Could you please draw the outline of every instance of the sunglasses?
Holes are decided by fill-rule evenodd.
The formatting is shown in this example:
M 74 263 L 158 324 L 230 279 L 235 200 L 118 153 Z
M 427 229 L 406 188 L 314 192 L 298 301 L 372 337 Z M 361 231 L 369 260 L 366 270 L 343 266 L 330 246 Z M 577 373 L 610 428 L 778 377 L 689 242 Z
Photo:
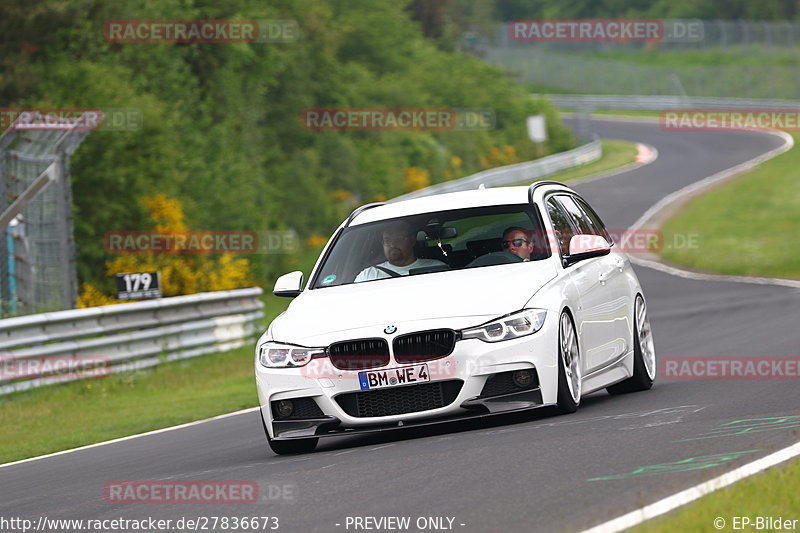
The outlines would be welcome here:
M 410 240 L 411 240 L 412 236 L 384 236 L 383 239 L 383 244 L 389 246 L 396 244 L 402 244 Z
M 504 248 L 508 248 L 512 243 L 514 247 L 520 247 L 524 244 L 526 244 L 530 243 L 530 241 L 526 239 L 512 239 L 514 240 L 507 241 L 503 241 L 503 244 L 502 242 Z

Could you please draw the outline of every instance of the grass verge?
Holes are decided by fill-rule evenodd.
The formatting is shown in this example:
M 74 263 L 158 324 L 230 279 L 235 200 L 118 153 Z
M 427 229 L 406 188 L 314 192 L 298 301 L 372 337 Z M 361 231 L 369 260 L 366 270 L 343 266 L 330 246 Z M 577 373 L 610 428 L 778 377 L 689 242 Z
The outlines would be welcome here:
M 678 68 L 683 67 L 756 66 L 768 65 L 779 66 L 796 66 L 796 50 L 792 47 L 751 45 L 737 45 L 699 50 L 652 50 L 642 51 L 620 50 L 605 52 L 585 53 L 574 53 L 575 56 L 601 60 L 609 60 L 646 66 Z
M 595 110 L 591 113 L 594 115 L 636 117 L 646 117 L 659 118 L 663 112 L 659 111 L 634 110 Z
M 50 386 L 0 397 L 0 424 L 3 428 L 3 437 L 0 441 L 0 464 L 202 419 L 258 405 L 253 372 L 254 344 L 250 342 L 237 349 L 164 364 L 145 370 L 116 374 L 106 377 Z M 286 308 L 291 299 L 274 297 L 268 287 L 262 297 L 266 320 L 270 321 Z M 320 252 L 318 248 L 307 250 L 299 256 L 297 267 L 307 275 Z
M 795 460 L 787 465 L 780 465 L 713 493 L 661 517 L 656 518 L 629 530 L 632 533 L 670 533 L 678 531 L 686 533 L 705 533 L 716 530 L 714 520 L 721 518 L 725 521 L 722 531 L 734 531 L 734 517 L 749 517 L 752 522 L 749 527 L 740 527 L 735 530 L 746 532 L 759 531 L 777 531 L 770 527 L 756 528 L 755 520 L 759 517 L 768 517 L 800 520 L 800 515 L 797 511 L 800 507 L 800 460 Z M 783 529 L 793 530 L 797 527 Z
M 635 162 L 638 151 L 635 144 L 627 141 L 610 139 L 603 139 L 601 142 L 603 154 L 599 160 L 589 163 L 548 176 L 546 179 L 564 182 L 581 178 L 619 168 L 631 163 Z M 510 185 L 529 185 L 530 181 Z
M 729 183 L 691 200 L 661 227 L 665 243 L 676 243 L 675 247 L 665 246 L 660 256 L 668 262 L 695 269 L 733 275 L 750 275 L 800 279 L 800 256 L 796 249 L 800 227 L 800 149 L 795 147 Z M 696 245 L 678 246 L 677 243 L 691 242 L 691 236 L 696 236 Z M 792 134 L 796 144 L 800 139 L 799 134 Z
M 0 440 L 0 463 L 17 460 L 201 419 L 257 405 L 253 371 L 253 346 L 249 343 L 243 347 L 223 353 L 210 354 L 191 359 L 163 364 L 146 370 L 115 374 L 107 377 L 66 383 L 0 397 L 0 414 L 4 438 Z

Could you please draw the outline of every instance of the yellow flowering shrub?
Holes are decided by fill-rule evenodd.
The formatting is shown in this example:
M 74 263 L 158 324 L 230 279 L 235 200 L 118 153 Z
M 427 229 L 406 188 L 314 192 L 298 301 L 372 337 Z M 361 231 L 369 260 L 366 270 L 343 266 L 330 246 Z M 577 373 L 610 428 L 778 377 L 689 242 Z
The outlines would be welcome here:
M 479 160 L 481 167 L 485 169 L 514 164 L 519 162 L 516 150 L 512 145 L 506 145 L 501 148 L 499 147 L 491 147 L 487 156 L 479 156 Z
M 161 275 L 161 288 L 163 296 L 173 296 L 248 287 L 253 285 L 250 275 L 251 267 L 249 259 L 236 257 L 229 253 L 217 255 L 187 254 L 165 254 L 144 253 L 140 254 L 121 254 L 106 263 L 106 274 L 113 277 L 118 273 L 159 271 Z M 141 203 L 148 209 L 150 218 L 154 223 L 156 233 L 176 233 L 189 231 L 184 220 L 183 204 L 178 200 L 160 193 L 155 196 L 144 198 Z M 84 283 L 78 301 L 78 307 L 89 307 L 121 302 L 104 294 L 89 283 Z
M 81 292 L 78 297 L 77 306 L 79 308 L 85 308 L 122 303 L 126 302 L 108 296 L 89 283 L 84 282 L 82 285 Z
M 155 223 L 154 230 L 159 233 L 168 232 L 183 232 L 188 230 L 184 220 L 184 213 L 182 204 L 180 200 L 168 198 L 164 193 L 159 193 L 151 197 L 145 197 L 142 201 L 142 205 L 149 210 L 149 216 Z
M 329 197 L 334 200 L 344 202 L 353 200 L 353 193 L 349 191 L 342 189 L 337 189 L 329 192 Z
M 306 243 L 309 248 L 320 248 L 326 244 L 328 239 L 324 236 L 318 234 L 314 234 L 307 239 Z
M 448 165 L 442 172 L 442 177 L 447 181 L 463 177 L 462 166 L 463 162 L 461 158 L 455 155 L 450 158 Z
M 421 189 L 430 185 L 430 180 L 429 171 L 416 167 L 409 167 L 404 170 L 405 182 L 405 189 L 407 193 Z

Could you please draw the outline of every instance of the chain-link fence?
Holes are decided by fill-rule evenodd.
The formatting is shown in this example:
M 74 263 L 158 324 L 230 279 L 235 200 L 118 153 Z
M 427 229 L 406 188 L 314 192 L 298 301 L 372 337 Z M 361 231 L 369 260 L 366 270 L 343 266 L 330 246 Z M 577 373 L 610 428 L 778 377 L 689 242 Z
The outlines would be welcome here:
M 659 19 L 666 33 L 675 33 L 653 42 L 613 40 L 595 40 L 538 42 L 537 46 L 553 51 L 566 52 L 598 52 L 627 51 L 646 48 L 664 51 L 721 49 L 733 49 L 738 48 L 755 52 L 767 47 L 773 51 L 780 50 L 791 51 L 800 44 L 800 22 L 788 21 L 702 20 L 698 19 Z M 509 23 L 497 24 L 491 35 L 477 28 L 477 32 L 486 34 L 491 45 L 498 46 L 506 46 L 513 45 L 524 46 L 530 43 L 514 43 L 510 37 Z M 618 19 L 622 20 L 649 20 L 647 19 Z
M 69 158 L 89 132 L 67 127 L 63 129 L 30 130 L 8 129 L 0 138 L 0 219 L 13 216 L 8 227 L 0 222 L 0 304 L 0 312 L 4 317 L 25 314 L 70 309 L 75 307 L 77 295 Z
M 516 42 L 509 37 L 507 25 L 500 25 L 493 34 L 473 35 L 465 41 L 465 48 L 506 70 L 521 82 L 538 85 L 540 90 L 598 94 L 628 94 L 787 99 L 797 99 L 800 85 L 800 64 L 797 60 L 796 48 L 800 42 L 800 22 L 693 21 L 702 24 L 702 38 L 696 41 L 647 43 L 643 42 Z M 701 58 L 700 65 L 651 66 L 639 62 L 645 51 L 685 52 L 686 63 L 692 63 L 690 55 L 695 51 L 719 52 L 719 64 L 709 64 L 709 57 Z M 638 60 L 625 52 L 640 52 Z M 766 60 L 766 56 L 783 58 Z

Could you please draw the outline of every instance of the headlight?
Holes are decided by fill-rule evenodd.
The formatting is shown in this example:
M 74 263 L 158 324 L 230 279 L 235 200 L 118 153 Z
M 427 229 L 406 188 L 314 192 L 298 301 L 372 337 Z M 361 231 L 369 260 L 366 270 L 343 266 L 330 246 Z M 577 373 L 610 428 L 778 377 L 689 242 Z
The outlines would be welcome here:
M 313 357 L 325 354 L 325 348 L 309 348 L 268 341 L 258 347 L 259 360 L 262 365 L 269 368 L 275 368 L 298 367 L 303 366 L 309 363 Z
M 536 333 L 543 326 L 547 312 L 540 309 L 527 309 L 522 311 L 503 317 L 497 319 L 478 327 L 462 330 L 460 338 L 465 339 L 476 338 L 486 342 L 495 342 L 513 339 Z

